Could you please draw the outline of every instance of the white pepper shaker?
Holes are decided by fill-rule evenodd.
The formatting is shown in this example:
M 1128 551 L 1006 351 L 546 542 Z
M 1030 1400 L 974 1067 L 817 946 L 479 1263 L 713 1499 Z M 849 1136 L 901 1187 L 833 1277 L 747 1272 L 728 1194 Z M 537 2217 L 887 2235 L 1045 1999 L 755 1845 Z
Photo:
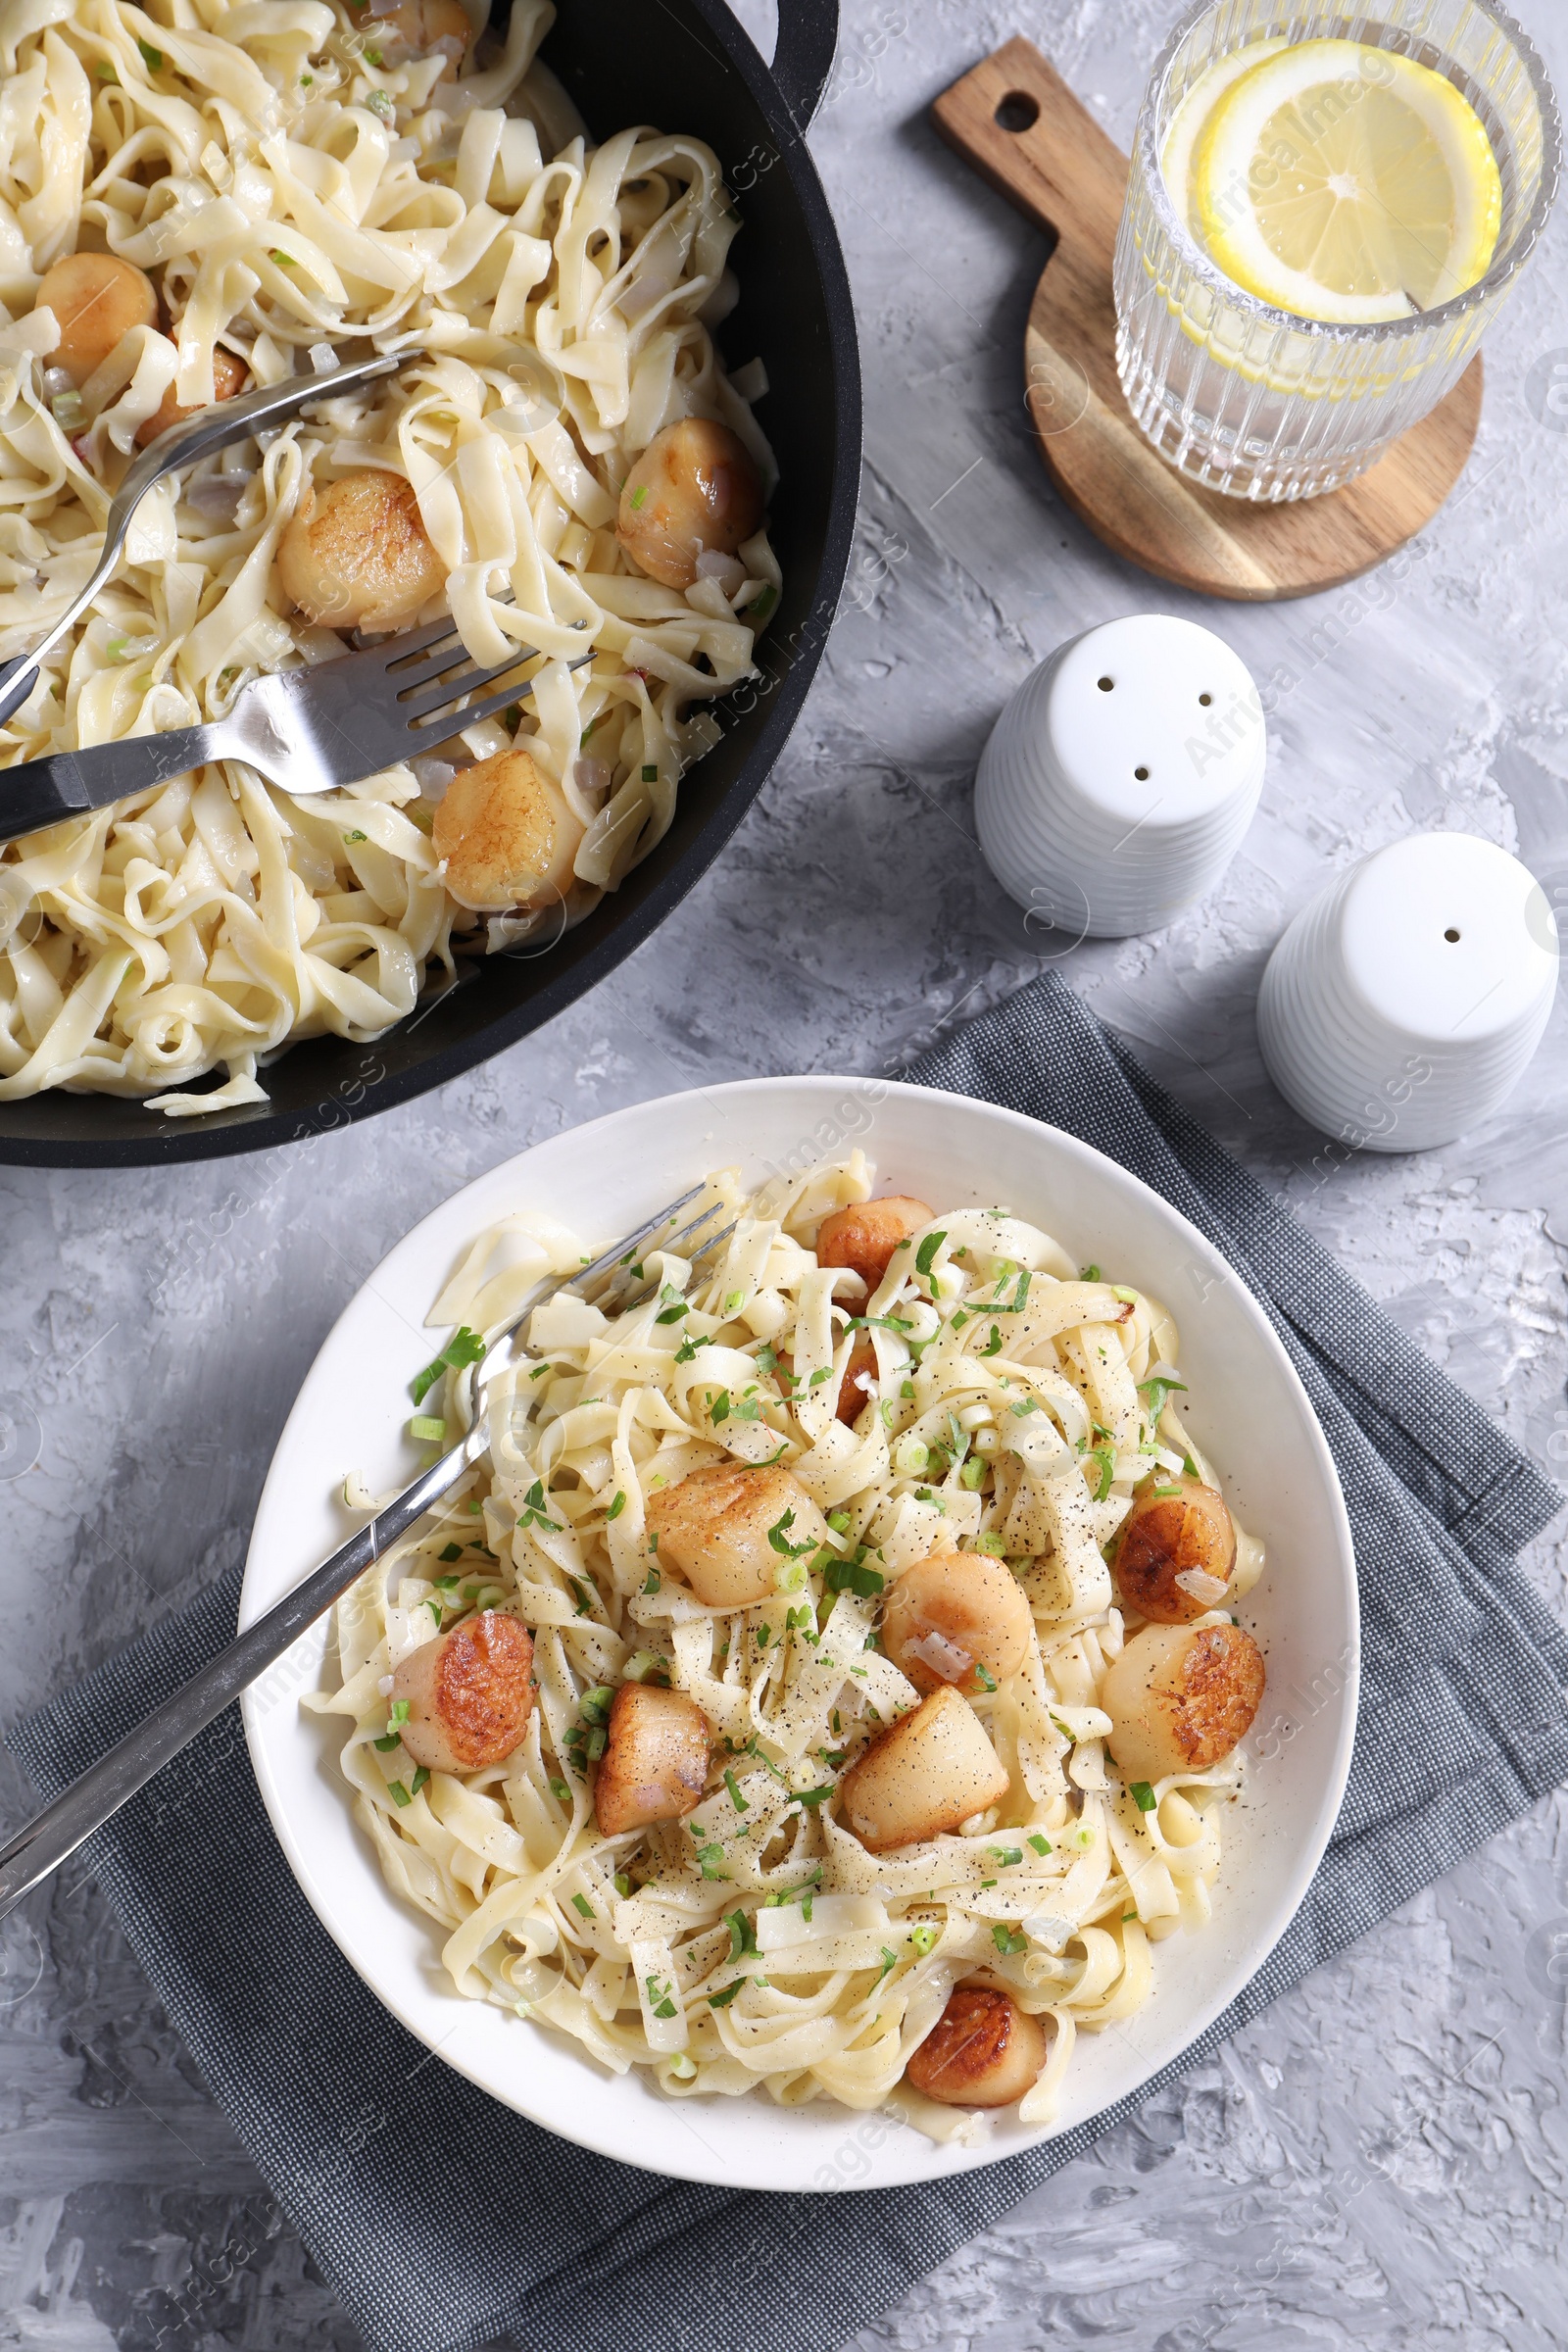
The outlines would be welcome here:
M 1261 792 L 1266 753 L 1264 720 L 1255 685 L 1243 661 L 1218 637 L 1188 619 L 1142 613 L 1104 623 L 1062 645 L 1018 690 L 1002 712 L 979 763 L 975 803 L 980 845 L 995 875 L 1011 896 L 1046 923 L 1092 937 L 1124 937 L 1158 929 L 1215 886 L 1241 842 Z
M 1271 955 L 1259 993 L 1258 1035 L 1266 1066 L 1280 1092 L 1308 1122 L 1354 1148 L 1390 1152 L 1426 1150 L 1448 1143 L 1494 1116 L 1517 1083 L 1540 1042 L 1554 1001 L 1558 966 L 1557 927 L 1544 894 L 1525 866 L 1497 845 L 1467 834 L 1435 831 L 1396 841 L 1332 881 L 1294 919 Z

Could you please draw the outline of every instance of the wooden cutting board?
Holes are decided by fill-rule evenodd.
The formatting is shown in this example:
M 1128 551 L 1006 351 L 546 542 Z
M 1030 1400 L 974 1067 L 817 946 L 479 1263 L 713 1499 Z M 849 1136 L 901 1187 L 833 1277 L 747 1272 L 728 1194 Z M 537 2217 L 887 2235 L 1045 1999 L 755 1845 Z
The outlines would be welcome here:
M 1447 397 L 1367 472 L 1337 492 L 1291 504 L 1258 505 L 1206 490 L 1182 475 L 1153 450 L 1126 409 L 1116 373 L 1112 259 L 1129 168 L 1128 161 L 1034 44 L 1016 37 L 935 100 L 932 115 L 941 135 L 1005 196 L 1057 240 L 1034 296 L 1026 336 L 1027 396 L 1046 468 L 1065 501 L 1111 549 L 1135 564 L 1200 594 L 1265 602 L 1308 594 L 1344 583 L 1375 567 L 1424 527 L 1446 500 L 1469 457 L 1479 421 L 1483 377 L 1479 355 Z

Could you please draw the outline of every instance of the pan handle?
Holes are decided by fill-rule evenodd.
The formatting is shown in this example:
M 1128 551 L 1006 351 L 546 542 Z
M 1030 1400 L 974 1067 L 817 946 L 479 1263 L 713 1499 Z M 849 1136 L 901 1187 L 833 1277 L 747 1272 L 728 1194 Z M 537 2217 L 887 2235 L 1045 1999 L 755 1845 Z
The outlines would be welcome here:
M 818 109 L 834 63 L 839 31 L 839 0 L 780 0 L 778 32 L 771 73 L 797 130 L 804 135 Z

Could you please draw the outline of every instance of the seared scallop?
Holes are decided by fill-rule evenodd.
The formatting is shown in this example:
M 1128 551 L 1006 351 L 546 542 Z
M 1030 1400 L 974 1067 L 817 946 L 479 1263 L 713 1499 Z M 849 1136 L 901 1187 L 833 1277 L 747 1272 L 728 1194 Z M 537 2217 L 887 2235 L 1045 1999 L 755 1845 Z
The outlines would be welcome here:
M 1045 2065 L 1048 2039 L 1039 2020 L 1024 2012 L 1008 1994 L 986 1984 L 962 1984 L 956 1987 L 935 2027 L 912 2054 L 906 2067 L 906 2078 L 922 2094 L 949 2105 L 993 2108 L 1015 2104 L 1033 2085 Z
M 437 857 L 445 861 L 444 883 L 450 897 L 478 913 L 535 908 L 558 903 L 571 883 L 574 859 L 585 831 L 560 788 L 527 751 L 504 751 L 456 773 L 435 811 L 431 838 Z
M 973 1709 L 956 1690 L 944 1685 L 881 1735 L 846 1775 L 841 1787 L 841 1820 L 870 1852 L 877 1852 L 925 1840 L 952 1830 L 1006 1795 L 1010 1781 Z
M 1193 1620 L 1220 1604 L 1235 1566 L 1237 1546 L 1234 1523 L 1221 1494 L 1194 1476 L 1168 1477 L 1156 1472 L 1141 1482 L 1118 1537 L 1113 1565 L 1122 1600 L 1145 1616 L 1162 1623 L 1178 1624 Z
M 825 1216 L 818 1231 L 815 1253 L 820 1266 L 845 1266 L 860 1276 L 869 1295 L 878 1288 L 899 1246 L 929 1224 L 934 1213 L 926 1203 L 910 1197 L 894 1196 L 847 1206 Z
M 941 1551 L 916 1562 L 898 1576 L 887 1592 L 881 1629 L 883 1648 L 917 1689 L 928 1693 L 946 1683 L 972 1693 L 996 1687 L 1018 1670 L 1027 1655 L 1033 1621 L 1027 1598 L 1005 1563 L 978 1552 Z
M 177 404 L 172 384 L 166 391 L 158 410 L 137 429 L 136 442 L 138 447 L 145 447 L 165 431 L 198 414 L 199 406 L 182 406 Z M 248 370 L 240 360 L 226 351 L 215 349 L 213 354 L 214 403 L 224 402 L 236 396 L 246 385 Z
M 626 477 L 619 503 L 616 537 L 643 573 L 666 586 L 685 589 L 697 579 L 699 558 L 706 553 L 731 557 L 760 529 L 763 515 L 762 484 L 754 460 L 731 428 L 707 418 L 687 417 L 663 429 L 645 449 Z
M 1108 1746 L 1125 1781 L 1155 1782 L 1183 1771 L 1203 1772 L 1230 1753 L 1250 1729 L 1261 1700 L 1265 1680 L 1264 1660 L 1250 1634 L 1231 1624 L 1217 1624 L 1200 1629 L 1151 1624 L 1129 1641 L 1101 1685 L 1100 1703 L 1113 1721 Z
M 58 261 L 44 273 L 37 290 L 34 306 L 54 313 L 61 337 L 45 364 L 66 369 L 78 389 L 136 327 L 156 325 L 159 300 L 150 277 L 133 264 L 109 254 L 81 252 Z
M 527 1629 L 510 1614 L 487 1610 L 427 1641 L 403 1659 L 392 1678 L 392 1700 L 407 1702 L 409 1712 L 401 1727 L 404 1746 L 415 1761 L 432 1771 L 464 1773 L 500 1763 L 513 1753 L 524 1736 L 533 1704 L 533 1643 Z
M 402 476 L 371 466 L 349 470 L 318 493 L 308 483 L 300 506 L 278 542 L 277 568 L 284 594 L 313 623 L 384 632 L 408 626 L 445 584 L 446 569 L 424 530 L 413 485 Z
M 658 1557 L 676 1568 L 705 1606 L 725 1608 L 750 1605 L 778 1592 L 777 1572 L 801 1545 L 826 1544 L 830 1532 L 816 1504 L 788 1470 L 779 1465 L 757 1467 L 723 1463 L 692 1472 L 677 1484 L 652 1493 L 647 1501 L 647 1526 L 658 1539 Z
M 609 1719 L 607 1743 L 595 1783 L 595 1807 L 599 1830 L 607 1836 L 686 1817 L 702 1800 L 709 1769 L 710 1734 L 708 1720 L 694 1700 L 685 1692 L 627 1683 L 617 1690 Z

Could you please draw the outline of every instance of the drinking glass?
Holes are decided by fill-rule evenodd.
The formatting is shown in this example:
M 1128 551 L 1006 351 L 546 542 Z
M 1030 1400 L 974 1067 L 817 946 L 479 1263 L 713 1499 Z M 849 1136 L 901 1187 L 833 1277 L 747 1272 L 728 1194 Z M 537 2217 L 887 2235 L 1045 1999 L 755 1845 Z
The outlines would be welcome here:
M 1114 266 L 1118 371 L 1133 416 L 1156 448 L 1183 472 L 1210 488 L 1256 501 L 1290 501 L 1333 490 L 1367 467 L 1454 386 L 1540 238 L 1559 181 L 1562 128 L 1550 84 L 1529 36 L 1492 0 L 1387 0 L 1373 13 L 1323 0 L 1288 8 L 1266 0 L 1202 0 L 1179 22 L 1155 65 L 1141 110 Z M 1165 183 L 1160 164 L 1171 122 L 1186 93 L 1217 63 L 1255 42 L 1279 35 L 1292 42 L 1338 37 L 1403 54 L 1446 74 L 1473 106 L 1491 139 L 1502 184 L 1501 227 L 1492 267 L 1467 292 L 1413 318 L 1369 325 L 1311 321 L 1256 299 L 1230 280 L 1199 245 Z

